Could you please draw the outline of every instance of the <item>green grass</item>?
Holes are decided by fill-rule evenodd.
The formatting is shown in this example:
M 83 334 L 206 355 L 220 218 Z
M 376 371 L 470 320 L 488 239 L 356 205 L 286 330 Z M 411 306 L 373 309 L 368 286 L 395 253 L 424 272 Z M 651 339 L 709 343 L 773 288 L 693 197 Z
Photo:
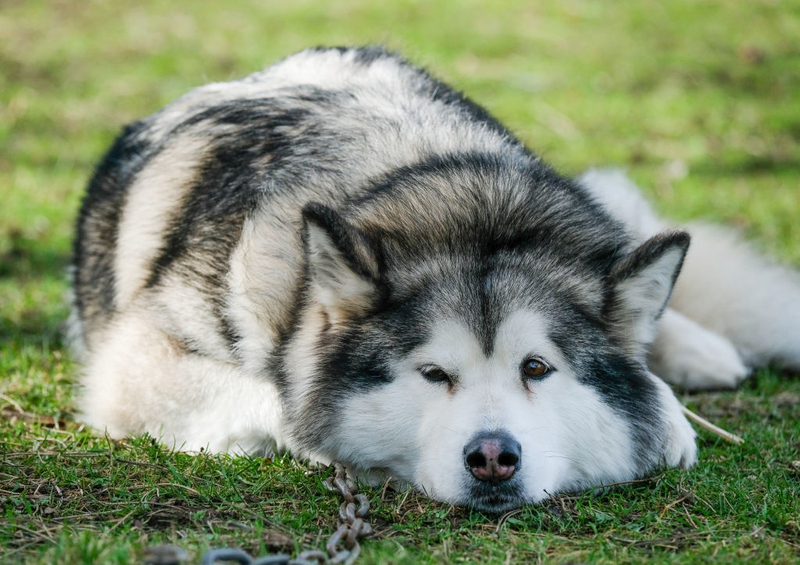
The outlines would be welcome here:
M 286 458 L 273 461 L 171 453 L 143 438 L 115 443 L 83 429 L 73 418 L 73 389 L 78 370 L 61 338 L 71 231 L 82 190 L 94 164 L 122 125 L 153 111 L 197 84 L 238 77 L 307 45 L 383 43 L 400 50 L 485 105 L 561 171 L 574 174 L 589 166 L 611 164 L 627 168 L 666 214 L 680 220 L 699 216 L 735 225 L 783 261 L 800 265 L 800 4 L 796 1 L 709 2 L 681 1 L 598 2 L 509 0 L 442 2 L 405 0 L 390 2 L 301 0 L 277 2 L 199 0 L 179 6 L 165 1 L 126 3 L 94 0 L 41 2 L 4 1 L 0 12 L 0 466 L 0 563 L 127 563 L 140 561 L 147 547 L 170 542 L 185 548 L 194 560 L 209 547 L 236 545 L 254 553 L 319 548 L 335 527 L 336 499 L 322 487 L 323 473 Z M 689 472 L 669 470 L 646 481 L 603 493 L 564 497 L 499 518 L 435 503 L 419 495 L 366 489 L 373 502 L 376 537 L 365 542 L 361 563 L 698 562 L 798 562 L 800 554 L 800 434 L 800 382 L 765 369 L 736 391 L 687 397 L 688 406 L 747 439 L 739 448 L 701 432 L 701 462 Z

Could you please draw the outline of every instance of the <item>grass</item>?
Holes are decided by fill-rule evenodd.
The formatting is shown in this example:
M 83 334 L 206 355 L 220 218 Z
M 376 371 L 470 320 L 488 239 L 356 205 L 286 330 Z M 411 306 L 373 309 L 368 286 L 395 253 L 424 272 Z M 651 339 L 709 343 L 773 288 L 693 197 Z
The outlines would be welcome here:
M 5 1 L 0 12 L 0 472 L 0 560 L 4 563 L 128 563 L 140 561 L 147 547 L 163 543 L 179 544 L 194 560 L 209 547 L 238 546 L 250 552 L 295 551 L 321 546 L 334 527 L 337 500 L 321 486 L 324 475 L 288 458 L 268 460 L 171 453 L 142 437 L 116 443 L 86 430 L 73 420 L 73 388 L 78 370 L 62 339 L 71 230 L 82 190 L 95 162 L 123 124 L 153 111 L 197 84 L 241 76 L 307 45 L 382 43 L 400 50 L 480 101 L 562 171 L 574 174 L 591 165 L 622 165 L 647 189 L 663 212 L 679 220 L 700 216 L 735 225 L 783 261 L 800 265 L 800 71 L 800 4 L 795 0 L 728 3 L 679 1 L 602 2 L 505 0 L 444 2 L 405 0 L 390 2 L 300 0 L 276 2 L 198 0 L 182 7 L 160 0 L 123 4 L 96 0 L 39 2 Z M 689 472 L 670 470 L 639 483 L 601 493 L 561 497 L 499 518 L 447 506 L 414 494 L 365 489 L 373 501 L 376 536 L 365 543 L 361 563 L 698 562 L 797 562 L 800 556 L 800 382 L 763 369 L 738 391 L 686 397 L 689 407 L 747 439 L 744 447 L 733 447 L 701 431 L 701 462 Z

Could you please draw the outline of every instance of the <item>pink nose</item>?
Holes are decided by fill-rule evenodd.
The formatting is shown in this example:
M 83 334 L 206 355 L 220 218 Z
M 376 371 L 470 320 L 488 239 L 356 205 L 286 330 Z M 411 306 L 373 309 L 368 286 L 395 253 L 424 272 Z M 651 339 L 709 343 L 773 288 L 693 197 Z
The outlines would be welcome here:
M 469 442 L 464 450 L 465 464 L 476 479 L 494 484 L 510 479 L 520 465 L 521 459 L 521 446 L 505 431 L 481 432 Z

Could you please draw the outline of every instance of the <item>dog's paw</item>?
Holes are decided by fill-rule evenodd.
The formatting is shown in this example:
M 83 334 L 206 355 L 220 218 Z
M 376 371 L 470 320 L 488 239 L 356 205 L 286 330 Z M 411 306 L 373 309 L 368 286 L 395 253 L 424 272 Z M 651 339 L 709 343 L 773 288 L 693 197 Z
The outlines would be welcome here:
M 651 374 L 651 377 L 656 383 L 662 398 L 662 412 L 664 420 L 664 439 L 663 464 L 668 467 L 677 467 L 688 469 L 696 463 L 697 459 L 696 433 L 684 414 L 683 407 L 670 388 L 659 378 Z
M 648 361 L 651 370 L 665 381 L 685 390 L 735 389 L 751 372 L 743 363 L 735 348 L 725 337 L 704 328 L 675 311 L 667 310 L 659 323 L 658 334 L 651 348 Z
M 666 424 L 667 440 L 665 457 L 667 466 L 672 467 L 679 467 L 685 469 L 692 467 L 697 462 L 697 456 L 696 433 L 683 413 L 682 408 L 678 407 L 678 413 L 671 412 Z

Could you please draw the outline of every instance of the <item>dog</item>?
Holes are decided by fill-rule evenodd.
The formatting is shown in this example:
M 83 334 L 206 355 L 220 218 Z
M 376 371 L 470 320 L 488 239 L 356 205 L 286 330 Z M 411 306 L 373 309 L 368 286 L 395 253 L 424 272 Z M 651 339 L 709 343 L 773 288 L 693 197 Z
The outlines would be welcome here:
M 800 368 L 800 285 L 795 274 L 762 258 L 725 231 L 703 225 L 677 230 L 656 216 L 633 184 L 616 170 L 594 170 L 573 181 L 556 173 L 478 104 L 396 55 L 379 48 L 316 48 L 301 52 L 243 79 L 199 87 L 153 115 L 126 127 L 96 170 L 80 209 L 74 250 L 72 335 L 84 363 L 80 404 L 83 421 L 115 438 L 147 433 L 176 449 L 270 455 L 287 450 L 297 457 L 326 463 L 336 459 L 363 477 L 393 477 L 445 502 L 497 513 L 557 494 L 638 478 L 664 467 L 691 467 L 697 456 L 694 433 L 667 381 L 686 390 L 736 387 L 754 367 L 770 363 Z

